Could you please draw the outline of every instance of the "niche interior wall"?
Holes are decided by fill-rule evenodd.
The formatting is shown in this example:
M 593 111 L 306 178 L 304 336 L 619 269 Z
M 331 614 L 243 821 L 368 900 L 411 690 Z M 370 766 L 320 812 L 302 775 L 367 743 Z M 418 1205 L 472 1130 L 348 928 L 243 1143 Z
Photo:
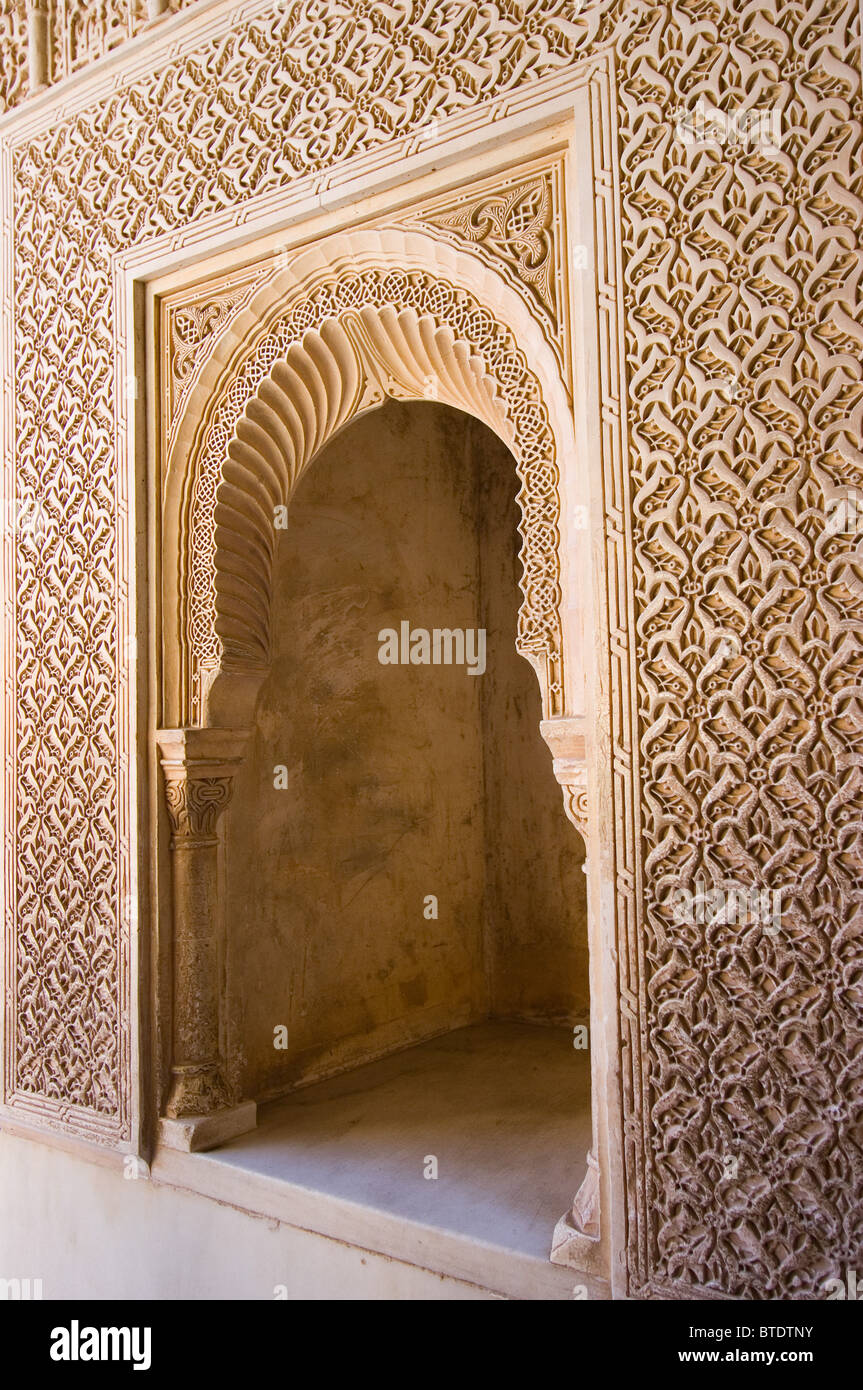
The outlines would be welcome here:
M 513 458 L 499 439 L 473 419 L 440 403 L 387 401 L 337 434 L 309 464 L 293 496 L 274 554 L 271 663 L 257 702 L 253 730 L 226 817 L 226 920 L 230 922 L 225 1013 L 237 1038 L 225 1048 L 235 1094 L 265 1098 L 407 1044 L 489 1018 L 571 1027 L 589 1022 L 585 881 L 580 841 L 566 818 L 540 729 L 542 703 L 534 672 L 515 647 L 519 606 L 517 478 Z M 417 629 L 480 627 L 485 633 L 483 671 L 474 678 L 460 666 L 381 665 L 379 633 L 405 621 Z M 290 1048 L 273 1049 L 274 1019 L 289 1029 Z
M 155 754 L 147 729 L 158 680 L 146 472 L 155 371 L 139 330 L 145 282 L 259 235 L 288 238 L 381 188 L 467 156 L 502 167 L 501 144 L 563 118 L 584 91 L 597 183 L 574 205 L 565 243 L 573 304 L 590 295 L 597 337 L 573 354 L 576 422 L 597 399 L 591 447 L 602 480 L 600 517 L 587 518 L 594 563 L 605 576 L 606 632 L 597 678 L 609 736 L 596 753 L 592 795 L 611 837 L 594 894 L 615 983 L 596 1003 L 612 1061 L 606 1093 L 619 1146 L 605 1146 L 620 1237 L 613 1243 L 615 1288 L 632 1296 L 809 1297 L 863 1257 L 861 1225 L 860 582 L 856 533 L 830 523 L 860 486 L 860 37 L 857 5 L 754 3 L 338 4 L 232 6 L 202 1 L 134 36 L 138 21 L 91 30 L 84 48 L 59 42 L 55 5 L 32 63 L 18 6 L 0 7 L 3 387 L 4 499 L 17 520 L 38 510 L 39 525 L 4 527 L 4 1123 L 123 1150 L 141 1146 L 152 1024 L 148 975 Z M 741 882 L 782 893 L 780 927 L 680 921 L 669 906 L 668 887 L 693 893 L 704 883 Z M 518 237 L 473 229 L 472 254 L 519 260 Z M 776 113 L 777 143 L 754 139 L 740 113 Z M 710 138 L 688 138 L 698 103 L 723 117 Z

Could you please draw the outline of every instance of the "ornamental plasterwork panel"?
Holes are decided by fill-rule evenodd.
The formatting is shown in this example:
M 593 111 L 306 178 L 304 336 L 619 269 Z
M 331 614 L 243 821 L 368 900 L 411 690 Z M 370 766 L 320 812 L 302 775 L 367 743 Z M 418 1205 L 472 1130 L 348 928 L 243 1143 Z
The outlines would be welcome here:
M 562 155 L 557 155 L 470 185 L 457 198 L 429 199 L 405 224 L 426 228 L 435 236 L 469 251 L 517 286 L 557 358 L 563 382 L 569 387 L 566 358 L 564 175 Z M 557 607 L 560 597 L 557 555 L 553 553 L 559 503 L 554 475 L 551 488 L 535 473 L 541 459 L 533 444 L 548 434 L 540 417 L 532 423 L 521 414 L 518 434 L 523 452 L 523 585 L 525 600 L 520 623 L 520 643 L 525 654 L 551 665 L 544 687 L 550 713 L 558 712 L 562 686 L 562 653 Z M 254 265 L 195 288 L 194 293 L 173 295 L 162 302 L 164 397 L 167 443 L 170 448 L 176 419 L 193 381 L 225 331 L 258 286 L 292 265 L 293 257 L 283 248 Z M 222 427 L 194 495 L 210 499 L 206 518 L 194 520 L 188 570 L 193 582 L 187 624 L 192 655 L 190 718 L 201 719 L 201 676 L 217 667 L 221 644 L 215 633 L 215 589 L 205 537 L 215 538 L 215 493 L 227 437 Z M 362 307 L 364 300 L 353 288 L 342 304 L 332 286 L 320 286 L 314 293 L 314 311 L 307 306 L 292 311 L 299 335 L 314 325 L 315 312 L 320 317 Z M 439 314 L 448 292 L 444 284 L 422 290 L 419 281 L 408 291 L 404 303 Z M 462 299 L 454 324 L 478 324 L 477 309 Z M 508 365 L 500 387 L 504 401 L 511 385 L 524 374 Z M 488 351 L 492 340 L 477 340 L 475 327 L 468 326 L 474 351 Z M 240 398 L 231 390 L 231 420 L 239 419 Z M 493 375 L 503 365 L 493 358 L 486 365 Z M 256 553 L 266 553 L 266 538 L 257 538 Z M 386 282 L 392 295 L 396 281 L 391 274 Z M 379 295 L 369 290 L 368 304 L 377 302 Z M 264 650 L 256 652 L 256 660 L 266 661 Z M 537 392 L 534 407 L 541 410 Z
M 25 0 L 0 0 L 0 115 L 5 109 L 15 106 L 26 96 L 28 89 L 28 50 Z
M 566 224 L 564 210 L 564 172 L 562 155 L 531 163 L 514 173 L 474 182 L 457 196 L 431 199 L 403 219 L 405 225 L 417 225 L 477 255 L 519 288 L 559 361 L 564 379 L 570 385 L 568 318 L 565 287 Z M 290 260 L 284 248 L 253 267 L 210 281 L 203 290 L 171 296 L 163 301 L 164 378 L 166 382 L 165 427 L 170 441 L 173 424 L 196 374 L 224 328 L 248 300 L 256 286 Z M 572 248 L 577 267 L 584 247 Z
M 205 288 L 190 295 L 186 291 L 162 301 L 162 337 L 163 349 L 162 366 L 164 390 L 162 407 L 167 440 L 171 440 L 174 424 L 196 374 L 222 330 L 228 325 L 264 278 L 273 273 L 273 263 L 270 257 L 266 263 L 209 282 Z
M 861 1030 L 863 823 L 859 526 L 863 352 L 858 228 L 863 217 L 859 7 L 847 0 L 803 7 L 778 0 L 571 4 L 304 4 L 209 11 L 199 32 L 194 7 L 159 61 L 136 70 L 21 134 L 4 129 L 3 235 L 15 242 L 0 301 L 5 333 L 14 333 L 14 447 L 4 448 L 7 496 L 42 500 L 50 534 L 6 536 L 10 716 L 6 819 L 6 1105 L 113 1145 L 131 1136 L 130 927 L 122 906 L 130 890 L 120 827 L 128 823 L 122 635 L 129 620 L 120 542 L 129 509 L 116 466 L 112 256 L 151 237 L 180 235 L 192 224 L 408 138 L 419 147 L 433 120 L 461 120 L 563 87 L 581 58 L 613 50 L 614 104 L 594 129 L 615 155 L 597 211 L 598 242 L 620 250 L 621 275 L 597 266 L 610 628 L 612 650 L 615 896 L 629 1292 L 639 1296 L 807 1297 L 863 1260 L 863 1038 Z M 675 911 L 672 897 L 729 882 L 781 895 L 778 925 L 750 914 L 734 924 Z M 622 342 L 610 317 L 618 292 L 626 304 Z
M 565 380 L 570 383 L 565 281 L 566 226 L 564 212 L 564 170 L 561 156 L 510 175 L 488 180 L 461 191 L 457 198 L 446 197 L 432 201 L 409 219 L 460 246 L 467 247 L 507 275 L 520 289 L 557 356 Z M 575 262 L 584 248 L 569 248 Z
M 193 4 L 196 0 L 47 0 L 49 47 L 48 82 L 56 83 L 117 48 L 121 44 L 164 15 L 175 13 Z
M 52 0 L 49 9 L 50 80 L 56 82 L 83 66 L 99 58 L 133 35 L 147 22 L 147 0 L 82 0 Z

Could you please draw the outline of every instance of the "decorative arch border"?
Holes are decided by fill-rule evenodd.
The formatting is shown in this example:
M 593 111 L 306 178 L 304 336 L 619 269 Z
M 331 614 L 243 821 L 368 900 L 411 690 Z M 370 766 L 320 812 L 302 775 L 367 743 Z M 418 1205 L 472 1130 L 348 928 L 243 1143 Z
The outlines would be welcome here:
M 528 312 L 500 275 L 425 233 L 396 227 L 342 234 L 297 255 L 286 271 L 268 279 L 240 316 L 223 331 L 184 406 L 186 422 L 201 421 L 188 451 L 189 426 L 179 422 L 168 472 L 185 469 L 184 495 L 180 505 L 177 625 L 181 648 L 179 668 L 181 724 L 192 726 L 236 722 L 235 697 L 241 686 L 254 691 L 267 668 L 269 584 L 274 539 L 272 507 L 286 502 L 305 465 L 336 431 L 390 395 L 405 399 L 437 398 L 484 419 L 512 448 L 520 481 L 522 594 L 517 646 L 538 672 L 546 720 L 565 714 L 561 565 L 560 432 L 565 431 L 565 447 L 574 447 L 571 407 L 557 360 L 532 327 L 531 344 L 543 361 L 529 365 L 515 334 Z M 234 563 L 244 543 L 255 557 L 252 566 Z M 306 400 L 299 416 L 289 403 L 292 389 Z

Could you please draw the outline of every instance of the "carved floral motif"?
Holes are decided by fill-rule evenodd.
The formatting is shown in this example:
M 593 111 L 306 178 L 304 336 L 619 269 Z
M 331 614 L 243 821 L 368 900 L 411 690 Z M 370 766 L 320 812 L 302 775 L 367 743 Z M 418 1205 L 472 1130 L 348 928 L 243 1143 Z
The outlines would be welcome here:
M 233 277 L 224 286 L 208 286 L 206 292 L 166 304 L 164 332 L 167 344 L 165 422 L 169 434 L 194 378 L 212 343 L 247 301 L 257 285 L 267 272 L 259 270 Z
M 28 90 L 28 47 L 26 9 L 25 0 L 0 0 L 0 113 L 24 99 Z
M 832 529 L 830 499 L 863 483 L 860 274 L 861 162 L 860 49 L 854 7 L 833 1 L 804 14 L 784 2 L 741 7 L 696 2 L 643 11 L 619 43 L 621 176 L 636 634 L 634 685 L 638 706 L 641 848 L 644 900 L 633 944 L 623 953 L 622 1026 L 629 1066 L 625 1076 L 633 1288 L 658 1291 L 691 1287 L 739 1297 L 820 1297 L 827 1273 L 858 1266 L 863 1253 L 863 1068 L 863 913 L 859 886 L 863 869 L 863 718 L 858 695 L 863 646 L 859 537 Z M 691 890 L 701 880 L 782 890 L 782 921 L 775 935 L 761 924 L 687 923 L 674 910 L 673 890 Z M 697 94 L 724 114 L 717 140 L 689 141 L 685 113 L 694 109 Z M 775 113 L 779 144 L 741 136 L 743 109 Z
M 59 81 L 100 58 L 140 32 L 152 19 L 187 8 L 194 0 L 133 0 L 44 0 L 48 13 L 49 52 L 50 58 L 49 78 L 51 82 Z
M 460 245 L 467 245 L 499 267 L 509 268 L 514 282 L 526 292 L 527 298 L 568 379 L 564 277 L 566 231 L 563 210 L 563 167 L 559 159 L 524 176 L 501 180 L 480 190 L 468 189 L 456 199 L 438 200 L 431 207 L 419 210 L 411 219 Z

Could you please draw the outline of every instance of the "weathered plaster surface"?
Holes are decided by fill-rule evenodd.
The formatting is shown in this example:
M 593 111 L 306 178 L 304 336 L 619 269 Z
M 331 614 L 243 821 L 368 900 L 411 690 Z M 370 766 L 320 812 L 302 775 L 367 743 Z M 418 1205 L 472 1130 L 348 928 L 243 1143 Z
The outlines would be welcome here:
M 237 1093 L 263 1099 L 288 1084 L 488 1015 L 564 1023 L 587 1015 L 587 954 L 581 845 L 562 814 L 549 753 L 539 734 L 540 704 L 535 674 L 514 648 L 518 609 L 516 477 L 511 457 L 500 441 L 465 415 L 431 403 L 388 403 L 340 433 L 311 465 L 291 503 L 288 528 L 279 539 L 274 581 L 272 669 L 261 692 L 254 735 L 228 817 L 229 996 L 234 1013 Z M 414 628 L 484 628 L 487 634 L 485 674 L 470 677 L 467 667 L 380 665 L 378 633 L 407 619 Z M 281 1022 L 289 1029 L 289 1048 L 274 1050 L 273 1029 Z M 436 919 L 423 915 L 428 894 L 437 898 Z M 275 786 L 277 767 L 285 767 L 288 786 Z

